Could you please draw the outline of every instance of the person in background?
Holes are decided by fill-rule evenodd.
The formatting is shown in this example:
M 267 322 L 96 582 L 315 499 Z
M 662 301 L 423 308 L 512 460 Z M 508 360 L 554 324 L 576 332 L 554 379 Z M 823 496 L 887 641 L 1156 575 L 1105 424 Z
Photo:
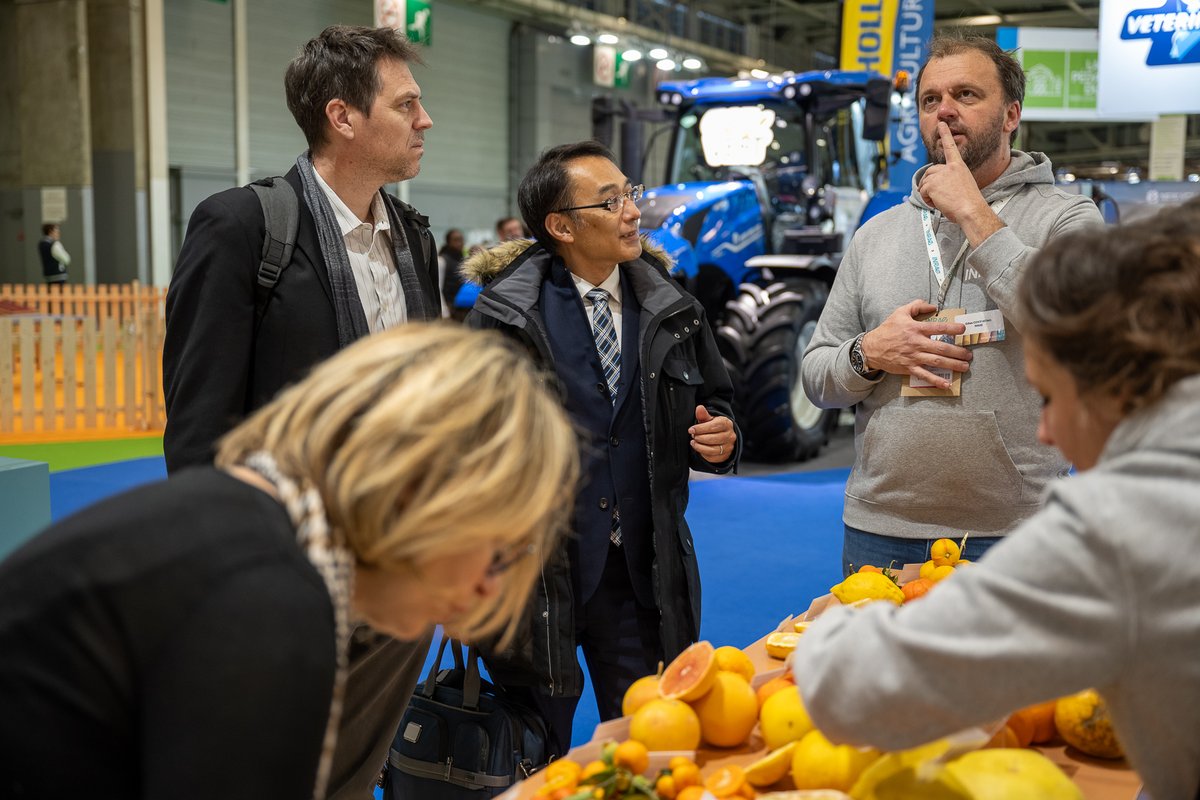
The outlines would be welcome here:
M 446 232 L 443 246 L 438 250 L 440 283 L 442 299 L 443 315 L 460 320 L 465 316 L 465 312 L 458 313 L 453 304 L 463 282 L 459 269 L 465 254 L 465 240 L 462 231 L 455 227 Z
M 512 241 L 470 259 L 463 267 L 468 278 L 484 287 L 466 321 L 469 326 L 499 330 L 521 342 L 556 378 L 572 421 L 585 435 L 581 456 L 585 481 L 572 503 L 572 536 L 554 553 L 527 613 L 526 626 L 512 648 L 483 648 L 489 673 L 526 705 L 538 709 L 547 722 L 550 753 L 564 756 L 570 745 L 574 713 L 582 691 L 582 673 L 575 652 L 582 646 L 602 720 L 620 716 L 622 696 L 633 681 L 654 672 L 659 661 L 672 658 L 699 637 L 700 579 L 693 541 L 686 521 L 689 469 L 725 474 L 735 468 L 741 447 L 731 411 L 732 387 L 700 304 L 668 276 L 662 252 L 648 249 L 638 233 L 640 187 L 633 187 L 600 142 L 583 142 L 547 149 L 524 177 L 517 192 L 522 214 L 536 239 Z
M 43 235 L 38 244 L 38 251 L 42 266 L 44 282 L 51 287 L 61 289 L 67 280 L 68 274 L 68 269 L 71 259 L 60 240 L 60 225 L 53 223 L 42 224 L 42 231 Z
M 881 602 L 857 611 L 837 607 L 821 615 L 801 637 L 792 663 L 797 683 L 814 723 L 833 740 L 893 749 L 914 746 L 1030 705 L 1093 687 L 1106 699 L 1123 750 L 1153 799 L 1195 798 L 1200 787 L 1200 659 L 1200 561 L 1193 557 L 1200 517 L 1200 199 L 1145 221 L 1066 235 L 1049 243 L 1026 269 L 1015 300 L 1025 339 L 1025 371 L 1042 404 L 1039 439 L 1074 463 L 1080 474 L 1052 484 L 1041 510 L 988 552 L 980 562 L 939 583 L 924 598 L 900 607 Z
M 929 58 L 917 77 L 919 125 L 932 162 L 916 173 L 908 200 L 872 219 L 853 235 L 801 365 L 803 388 L 813 403 L 822 408 L 855 407 L 855 462 L 845 490 L 843 570 L 927 561 L 934 540 L 970 533 L 963 558 L 974 559 L 1034 512 L 1046 485 L 1069 472 L 1069 463 L 1036 441 L 1038 398 L 1020 374 L 1024 322 L 1015 308 L 1015 289 L 1030 257 L 1063 232 L 1101 225 L 1101 215 L 1088 199 L 1056 189 L 1052 165 L 1045 155 L 1012 149 L 1020 119 L 1026 80 L 1020 64 L 987 37 L 941 34 L 931 41 Z M 951 316 L 973 318 L 974 345 L 953 343 L 967 326 Z M 927 315 L 959 308 L 942 321 L 924 321 Z
M 222 439 L 215 466 L 198 466 L 101 502 L 46 529 L 0 565 L 0 797 L 78 797 L 80 781 L 61 778 L 65 751 L 93 798 L 243 799 L 328 797 L 347 681 L 349 628 L 357 620 L 398 639 L 421 640 L 437 622 L 458 636 L 511 635 L 546 554 L 554 551 L 577 476 L 577 441 L 567 418 L 527 357 L 500 337 L 446 325 L 412 325 L 363 339 L 318 367 Z
M 424 215 L 381 190 L 384 184 L 412 179 L 419 173 L 426 132 L 433 126 L 409 66 L 420 61 L 418 49 L 392 28 L 332 26 L 305 44 L 286 70 L 284 85 L 288 105 L 309 146 L 282 180 L 297 193 L 300 217 L 295 249 L 260 315 L 257 282 L 264 232 L 263 212 L 256 194 L 242 186 L 206 198 L 194 211 L 167 294 L 163 370 L 167 417 L 163 444 L 168 472 L 211 462 L 219 437 L 322 361 L 362 337 L 411 322 L 440 317 L 436 249 Z M 369 799 L 408 696 L 419 676 L 430 641 L 400 642 L 361 626 L 354 632 L 346 707 L 329 793 L 338 800 Z
M 498 220 L 495 225 L 495 230 L 497 238 L 497 243 L 503 243 L 529 237 L 520 219 L 513 217 L 505 217 Z

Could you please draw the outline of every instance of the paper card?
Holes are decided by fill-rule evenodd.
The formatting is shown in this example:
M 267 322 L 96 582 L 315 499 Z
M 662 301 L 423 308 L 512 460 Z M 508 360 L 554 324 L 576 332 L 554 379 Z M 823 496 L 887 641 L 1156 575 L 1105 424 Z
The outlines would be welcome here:
M 947 370 L 928 368 L 933 375 L 951 382 L 950 388 L 944 389 L 915 376 L 910 375 L 907 382 L 901 387 L 901 396 L 961 396 L 961 379 L 962 373 Z M 951 322 L 958 321 L 957 317 L 965 313 L 965 309 L 957 308 L 944 310 L 915 319 L 924 322 Z M 948 335 L 940 335 L 931 338 L 949 343 L 954 343 L 955 337 Z
M 965 332 L 954 339 L 954 344 L 965 347 L 1003 341 L 1005 340 L 1005 327 L 1002 313 L 997 309 L 969 314 L 962 314 L 954 317 L 954 321 L 964 324 L 966 328 Z

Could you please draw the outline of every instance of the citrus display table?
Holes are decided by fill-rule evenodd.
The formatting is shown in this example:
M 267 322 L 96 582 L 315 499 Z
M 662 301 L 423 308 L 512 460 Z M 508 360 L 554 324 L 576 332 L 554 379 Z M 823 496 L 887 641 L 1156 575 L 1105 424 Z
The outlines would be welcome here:
M 1063 770 L 1081 790 L 1085 800 L 1136 800 L 1141 781 L 1124 761 L 1108 761 L 1091 758 L 1063 745 L 1050 745 L 1034 747 Z M 705 775 L 726 764 L 747 765 L 766 754 L 766 748 L 756 729 L 746 744 L 733 748 L 711 748 L 703 746 L 694 753 L 694 759 Z M 630 718 L 624 717 L 598 725 L 591 741 L 571 750 L 567 757 L 584 764 L 599 757 L 603 743 L 612 740 L 621 741 L 628 738 Z M 755 686 L 783 672 L 783 662 L 767 655 L 764 636 L 744 649 L 756 668 Z M 534 798 L 536 790 L 542 785 L 542 780 L 536 775 L 501 795 L 501 800 L 524 800 Z M 652 753 L 649 774 L 665 767 L 670 757 L 679 753 Z M 780 625 L 781 629 L 790 630 L 793 622 L 790 618 Z M 823 598 L 819 598 L 810 608 L 822 607 Z M 689 750 L 685 755 L 693 756 Z

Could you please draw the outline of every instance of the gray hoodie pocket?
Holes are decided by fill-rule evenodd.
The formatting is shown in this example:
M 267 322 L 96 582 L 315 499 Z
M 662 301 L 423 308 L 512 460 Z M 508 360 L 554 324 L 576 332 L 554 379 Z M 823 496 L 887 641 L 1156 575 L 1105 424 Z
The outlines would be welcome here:
M 963 504 L 979 507 L 1000 507 L 1019 504 L 1024 480 L 1005 447 L 993 412 L 935 408 L 918 404 L 911 408 L 880 409 L 870 418 L 863 439 L 859 463 L 847 486 L 848 495 L 874 504 L 913 508 L 932 508 Z

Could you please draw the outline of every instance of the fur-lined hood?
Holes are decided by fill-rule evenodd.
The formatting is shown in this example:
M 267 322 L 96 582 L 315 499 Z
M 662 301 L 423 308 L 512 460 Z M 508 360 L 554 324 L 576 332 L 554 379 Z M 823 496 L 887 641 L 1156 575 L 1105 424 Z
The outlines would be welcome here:
M 464 260 L 459 267 L 460 274 L 465 280 L 478 285 L 485 285 L 537 242 L 531 239 L 518 239 L 499 244 L 489 249 L 480 251 Z M 646 233 L 640 236 L 644 255 L 650 256 L 661 264 L 669 272 L 675 263 L 665 250 L 650 240 Z

